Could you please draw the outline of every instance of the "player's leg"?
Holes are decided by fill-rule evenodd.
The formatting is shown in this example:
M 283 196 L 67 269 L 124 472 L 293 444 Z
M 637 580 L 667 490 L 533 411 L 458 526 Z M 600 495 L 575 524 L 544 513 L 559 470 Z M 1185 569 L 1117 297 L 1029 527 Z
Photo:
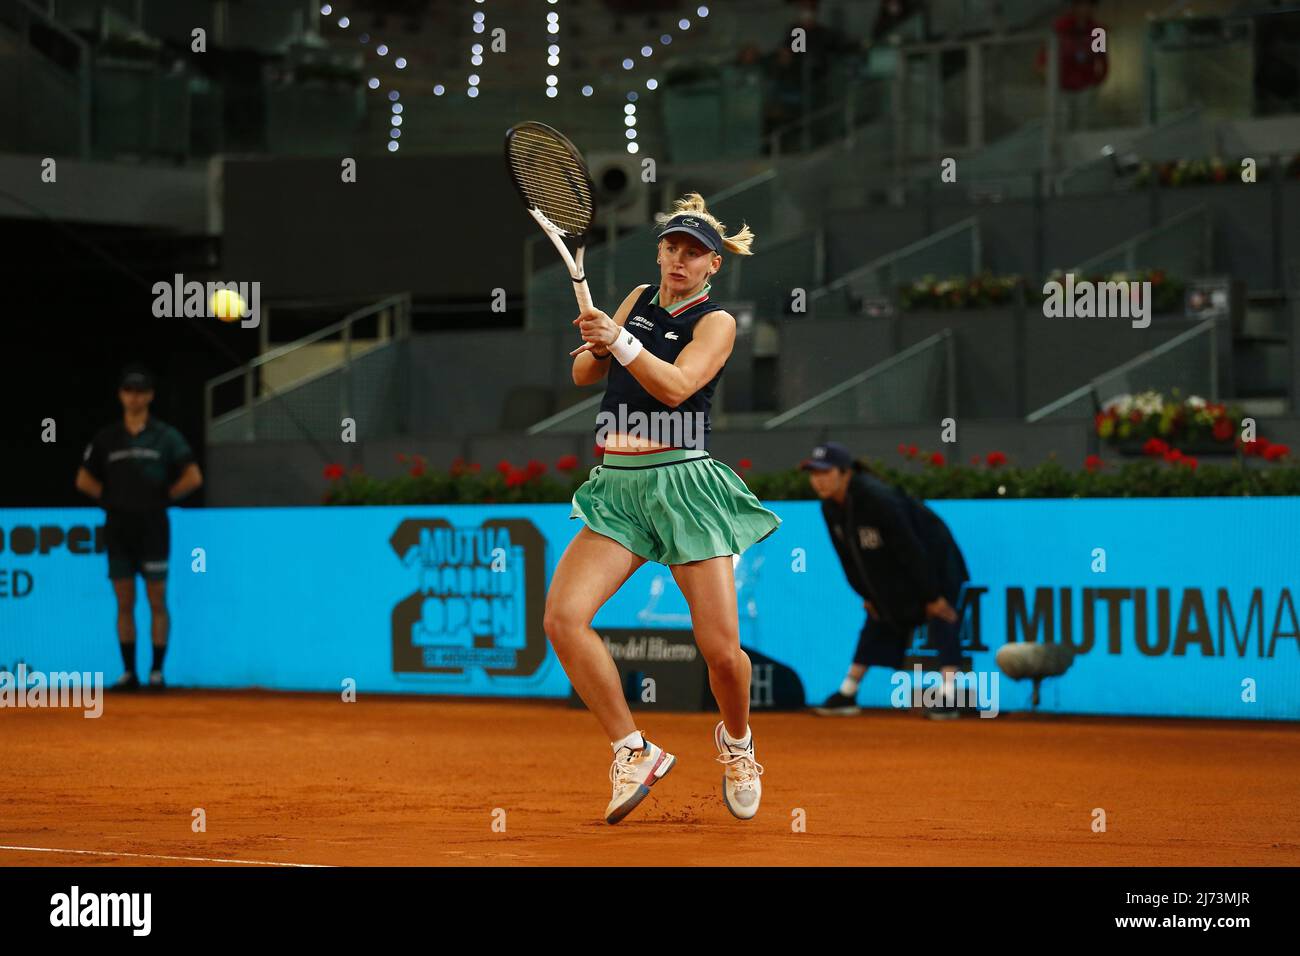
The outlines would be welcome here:
M 722 788 L 724 803 L 732 814 L 741 819 L 751 819 L 759 808 L 763 767 L 756 761 L 753 737 L 749 724 L 751 662 L 740 646 L 733 559 L 728 555 L 670 566 L 671 571 L 689 606 L 695 640 L 708 666 L 710 685 L 723 718 L 714 729 L 714 743 L 724 770 Z
M 125 673 L 110 689 L 131 691 L 139 688 L 136 666 L 136 647 L 137 635 L 134 611 L 136 599 L 135 578 L 140 569 L 135 522 L 109 511 L 105 524 L 105 539 L 108 562 L 108 574 L 114 593 L 116 605 L 116 630 Z
M 958 718 L 961 714 L 963 702 L 956 700 L 955 687 L 956 675 L 961 665 L 961 625 L 964 612 L 962 588 L 962 582 L 949 580 L 945 582 L 942 588 L 944 596 L 958 614 L 957 621 L 950 623 L 938 618 L 928 621 L 928 636 L 930 646 L 936 649 L 942 674 L 942 707 L 927 709 L 927 717 L 938 720 Z
M 170 522 L 165 510 L 149 515 L 142 521 L 141 536 L 142 574 L 146 582 L 146 592 L 151 612 L 152 665 L 148 683 L 151 689 L 160 690 L 163 686 L 163 663 L 169 639 L 170 617 L 166 599 L 166 583 L 169 565 L 170 539 Z
M 124 667 L 124 675 L 110 688 L 114 690 L 134 690 L 140 687 L 136 671 L 136 632 L 134 608 L 136 598 L 135 579 L 133 575 L 128 577 L 116 577 L 111 579 L 116 605 L 116 631 Z M 120 570 L 114 569 L 115 573 L 121 574 Z
M 860 633 L 851 664 L 840 686 L 822 705 L 813 708 L 814 712 L 821 716 L 854 716 L 862 713 L 856 699 L 862 680 L 868 669 L 870 656 L 869 652 L 872 642 L 877 639 L 878 627 L 872 628 L 872 616 L 868 614 Z
M 688 604 L 695 640 L 708 667 L 710 686 L 717 702 L 727 731 L 734 739 L 742 739 L 748 732 L 750 696 L 751 662 L 740 647 L 733 559 L 729 555 L 671 566 L 670 570 Z
M 636 731 L 619 679 L 617 668 L 591 622 L 598 610 L 645 561 L 612 539 L 583 527 L 570 543 L 558 563 L 547 594 L 543 627 L 574 689 L 600 723 L 610 741 L 618 741 Z
M 583 527 L 570 543 L 556 569 L 547 596 L 543 626 L 576 692 L 602 725 L 614 751 L 610 774 L 612 795 L 604 816 L 608 823 L 618 823 L 645 798 L 651 786 L 671 770 L 676 758 L 642 736 L 635 726 L 621 687 L 616 666 L 591 623 L 596 612 L 646 560 L 610 538 Z
M 146 592 L 151 612 L 152 664 L 149 680 L 149 687 L 160 690 L 163 685 L 162 671 L 169 637 L 170 618 L 166 600 L 166 578 L 151 579 L 146 576 Z

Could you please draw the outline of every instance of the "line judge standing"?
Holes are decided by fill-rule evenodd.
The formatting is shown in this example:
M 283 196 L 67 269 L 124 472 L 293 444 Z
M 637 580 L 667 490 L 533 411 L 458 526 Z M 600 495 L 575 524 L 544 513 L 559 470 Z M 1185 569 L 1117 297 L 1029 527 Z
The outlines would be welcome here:
M 150 415 L 149 406 L 155 396 L 152 376 L 141 367 L 130 367 L 121 376 L 118 395 L 123 408 L 123 418 L 101 429 L 86 448 L 76 478 L 77 489 L 100 502 L 106 513 L 105 532 L 108 556 L 108 572 L 117 601 L 117 631 L 125 672 L 111 690 L 134 691 L 141 687 L 136 672 L 135 575 L 143 576 L 151 613 L 152 662 L 148 685 L 151 690 L 163 689 L 163 666 L 168 640 L 170 620 L 166 602 L 166 585 L 170 544 L 168 504 L 191 493 L 202 484 L 202 476 L 189 446 L 178 430 Z

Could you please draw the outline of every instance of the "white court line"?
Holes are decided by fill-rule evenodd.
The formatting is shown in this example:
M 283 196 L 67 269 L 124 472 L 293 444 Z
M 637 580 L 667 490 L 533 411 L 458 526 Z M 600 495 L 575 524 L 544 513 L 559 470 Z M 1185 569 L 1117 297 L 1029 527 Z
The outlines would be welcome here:
M 143 854 L 120 851 L 116 852 L 16 846 L 0 845 L 0 850 L 39 852 L 62 854 L 97 855 L 115 857 L 126 857 L 193 862 L 205 862 L 304 868 L 333 868 L 329 865 L 298 863 L 287 863 L 247 860 Z

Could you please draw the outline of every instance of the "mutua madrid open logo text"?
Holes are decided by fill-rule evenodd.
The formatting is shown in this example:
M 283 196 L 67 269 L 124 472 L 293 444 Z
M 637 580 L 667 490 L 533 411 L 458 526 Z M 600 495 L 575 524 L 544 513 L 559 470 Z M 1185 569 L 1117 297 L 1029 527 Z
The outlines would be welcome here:
M 474 527 L 456 527 L 444 519 L 405 519 L 389 539 L 399 560 L 411 573 L 415 590 L 395 606 L 392 613 L 393 668 L 397 674 L 462 674 L 477 667 L 493 677 L 529 677 L 537 671 L 546 656 L 546 641 L 542 626 L 545 596 L 545 540 L 532 523 L 523 519 L 493 519 Z
M 105 552 L 104 525 L 74 525 L 67 527 L 49 524 L 37 526 L 20 524 L 7 527 L 0 526 L 0 562 L 16 559 L 42 558 L 63 551 L 76 555 L 93 555 Z M 31 567 L 11 567 L 6 563 L 0 563 L 0 598 L 26 598 L 36 589 L 36 579 Z

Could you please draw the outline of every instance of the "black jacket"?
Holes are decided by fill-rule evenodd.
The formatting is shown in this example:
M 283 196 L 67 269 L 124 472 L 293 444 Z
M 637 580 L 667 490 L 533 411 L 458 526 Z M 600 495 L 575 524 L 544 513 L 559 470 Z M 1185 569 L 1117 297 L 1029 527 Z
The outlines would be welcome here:
M 884 620 L 901 627 L 913 628 L 925 621 L 925 605 L 942 596 L 953 597 L 968 574 L 963 557 L 946 526 L 933 511 L 904 492 L 865 473 L 855 473 L 850 480 L 843 507 L 830 499 L 822 500 L 822 511 L 834 546 L 852 589 L 871 603 Z

